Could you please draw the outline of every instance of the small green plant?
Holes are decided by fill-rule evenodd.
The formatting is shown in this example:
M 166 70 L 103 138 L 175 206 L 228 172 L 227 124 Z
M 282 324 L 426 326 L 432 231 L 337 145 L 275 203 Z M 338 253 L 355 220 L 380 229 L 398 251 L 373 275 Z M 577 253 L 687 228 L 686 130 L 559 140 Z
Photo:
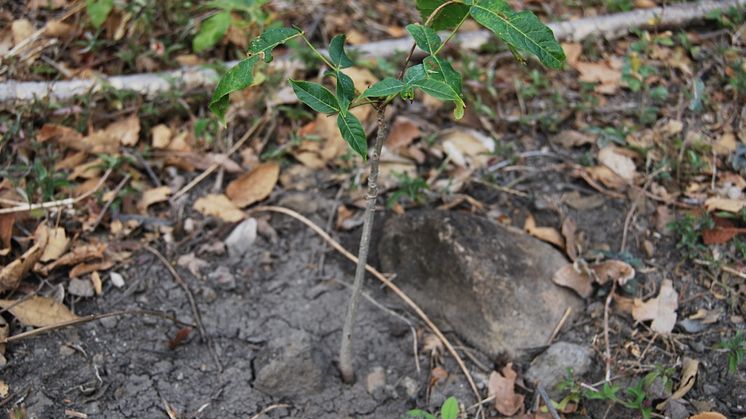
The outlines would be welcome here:
M 36 160 L 31 168 L 32 176 L 27 185 L 27 193 L 30 197 L 37 191 L 41 194 L 41 198 L 45 201 L 54 199 L 58 189 L 69 185 L 70 183 L 64 173 L 58 172 L 50 172 L 40 160 Z
M 729 374 L 736 374 L 738 370 L 739 365 L 741 365 L 746 357 L 746 351 L 744 335 L 742 332 L 738 332 L 735 336 L 727 340 L 723 340 L 718 344 L 718 348 L 726 350 L 728 359 L 728 370 Z
M 677 248 L 684 252 L 687 257 L 691 259 L 698 257 L 707 247 L 701 241 L 701 231 L 706 228 L 711 228 L 715 225 L 712 219 L 708 214 L 698 217 L 692 214 L 685 214 L 684 216 L 673 221 L 668 226 L 674 233 L 678 237 Z
M 395 174 L 400 183 L 398 189 L 390 193 L 388 198 L 387 205 L 390 209 L 403 198 L 406 198 L 413 202 L 422 204 L 425 200 L 424 190 L 425 191 L 429 189 L 427 182 L 422 177 L 418 176 L 412 178 L 406 172 L 402 174 Z
M 248 56 L 224 74 L 214 92 L 209 107 L 223 122 L 230 103 L 230 94 L 255 84 L 257 67 L 272 61 L 274 49 L 293 40 L 301 40 L 325 68 L 324 78 L 334 86 L 332 91 L 324 84 L 302 80 L 288 80 L 299 101 L 319 113 L 335 116 L 341 136 L 356 154 L 368 161 L 368 140 L 361 122 L 350 110 L 359 106 L 372 106 L 376 112 L 378 129 L 371 156 L 366 209 L 352 294 L 343 326 L 339 358 L 339 367 L 343 380 L 348 383 L 354 381 L 351 340 L 364 277 L 378 192 L 379 158 L 388 127 L 385 117 L 386 107 L 397 99 L 413 101 L 418 91 L 454 105 L 454 117 L 459 120 L 464 114 L 466 105 L 462 93 L 462 76 L 441 53 L 465 21 L 470 18 L 491 31 L 507 45 L 517 59 L 523 61 L 523 53 L 534 55 L 546 67 L 561 69 L 566 60 L 564 52 L 551 30 L 530 11 L 515 11 L 506 0 L 417 0 L 416 4 L 424 22 L 408 24 L 405 28 L 415 42 L 396 77 L 387 77 L 361 91 L 357 90 L 352 79 L 343 70 L 355 64 L 345 50 L 346 37 L 343 33 L 333 37 L 325 54 L 319 51 L 302 30 L 295 27 L 276 27 L 265 31 L 249 44 Z M 411 63 L 416 46 L 426 57 L 419 63 Z M 450 30 L 449 36 L 442 40 L 436 30 Z
M 625 390 L 626 399 L 619 396 L 621 389 L 618 385 L 612 384 L 609 382 L 604 382 L 603 387 L 599 391 L 587 390 L 582 394 L 586 399 L 607 401 L 624 406 L 625 408 L 639 411 L 643 419 L 650 419 L 652 415 L 652 406 L 645 390 L 658 376 L 654 373 L 649 373 L 647 376 L 640 380 L 633 386 Z
M 440 419 L 457 419 L 459 412 L 459 401 L 454 397 L 452 396 L 445 400 L 440 409 Z M 404 418 L 408 419 L 412 419 L 416 418 L 421 419 L 436 419 L 436 416 L 426 411 L 419 409 L 414 409 L 409 411 L 405 414 Z
M 193 39 L 192 46 L 193 51 L 197 53 L 204 51 L 212 47 L 222 40 L 229 28 L 233 26 L 240 28 L 248 27 L 253 22 L 264 22 L 267 17 L 261 7 L 266 3 L 266 0 L 212 0 L 203 5 L 211 9 L 216 9 L 215 13 L 201 22 L 199 31 Z M 244 17 L 235 17 L 240 14 Z

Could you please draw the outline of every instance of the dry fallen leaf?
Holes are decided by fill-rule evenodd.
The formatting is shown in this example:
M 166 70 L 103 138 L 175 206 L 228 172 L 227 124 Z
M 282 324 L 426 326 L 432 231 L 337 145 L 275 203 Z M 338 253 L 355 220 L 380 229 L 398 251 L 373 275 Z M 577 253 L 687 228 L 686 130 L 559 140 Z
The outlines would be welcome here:
M 0 256 L 5 256 L 10 252 L 11 248 L 11 243 L 13 227 L 15 222 L 15 214 L 11 213 L 7 214 L 0 214 Z
M 85 244 L 79 245 L 53 262 L 42 267 L 35 268 L 35 271 L 37 271 L 43 275 L 47 275 L 51 271 L 60 266 L 76 265 L 85 261 L 102 258 L 107 248 L 106 243 L 99 243 L 97 244 Z
M 181 255 L 177 260 L 177 265 L 184 268 L 188 269 L 193 276 L 197 278 L 203 277 L 201 271 L 206 268 L 210 266 L 208 262 L 198 257 L 192 252 L 187 254 Z
M 595 144 L 596 140 L 596 136 L 589 135 L 576 130 L 563 130 L 551 138 L 550 141 L 560 145 L 565 148 L 578 147 L 589 144 Z
M 31 22 L 27 19 L 19 19 L 13 21 L 11 25 L 11 31 L 12 33 L 14 46 L 16 46 L 28 38 L 36 31 L 34 27 Z
M 142 214 L 146 214 L 149 206 L 157 203 L 167 201 L 169 196 L 171 193 L 171 187 L 167 186 L 163 186 L 150 189 L 143 192 L 141 197 L 137 205 L 137 209 Z
M 226 194 L 236 206 L 243 208 L 265 199 L 270 194 L 277 182 L 281 168 L 277 162 L 272 161 L 267 163 L 261 164 L 252 170 L 229 183 L 226 189 Z
M 676 321 L 677 316 L 676 312 L 678 305 L 678 294 L 673 288 L 671 280 L 663 280 L 658 296 L 643 303 L 640 299 L 635 299 L 634 306 L 632 313 L 633 317 L 636 321 L 641 321 L 652 320 L 651 329 L 656 332 L 663 334 L 667 334 L 672 331 Z
M 551 280 L 558 285 L 570 288 L 577 292 L 582 298 L 588 298 L 592 293 L 592 284 L 595 282 L 600 284 L 604 284 L 610 280 L 614 280 L 620 285 L 624 285 L 627 281 L 635 276 L 635 271 L 632 266 L 624 262 L 616 260 L 609 260 L 597 264 L 589 265 L 581 263 L 568 264 L 556 271 Z
M 599 63 L 581 62 L 576 62 L 573 67 L 580 73 L 579 81 L 593 83 L 599 83 L 595 89 L 596 92 L 609 95 L 614 94 L 620 86 L 622 78 L 622 74 L 619 68 L 615 68 L 615 63 L 603 62 Z
M 442 132 L 438 139 L 442 142 L 443 149 L 456 166 L 477 168 L 484 166 L 490 159 L 490 155 L 495 149 L 495 140 L 478 131 L 464 128 L 454 128 Z
M 706 200 L 705 207 L 708 212 L 711 212 L 715 210 L 719 210 L 733 213 L 737 213 L 746 206 L 746 199 L 733 199 L 717 197 L 713 197 Z
M 500 372 L 493 371 L 489 378 L 488 389 L 488 395 L 495 398 L 494 403 L 496 410 L 500 413 L 507 416 L 513 416 L 522 409 L 525 395 L 516 394 L 514 388 L 517 375 L 512 368 L 512 363 L 508 363 Z
M 155 126 L 151 129 L 152 147 L 156 149 L 164 149 L 168 147 L 171 141 L 172 133 L 170 128 L 163 124 L 160 124 Z
M 384 145 L 392 151 L 405 147 L 411 144 L 414 139 L 419 138 L 422 134 L 417 124 L 409 118 L 399 116 L 394 120 Z
M 5 398 L 8 396 L 10 390 L 8 384 L 6 383 L 2 380 L 0 380 L 0 397 L 4 399 Z
M 633 160 L 629 157 L 621 153 L 614 147 L 605 147 L 598 152 L 598 161 L 622 178 L 628 181 L 632 181 L 636 174 L 636 166 Z
M 561 46 L 567 58 L 567 62 L 569 66 L 574 67 L 577 63 L 579 59 L 582 54 L 582 44 L 578 43 L 562 43 Z
M 110 260 L 105 260 L 100 262 L 90 263 L 80 263 L 76 265 L 69 271 L 68 276 L 71 278 L 75 278 L 92 272 L 99 271 L 105 271 L 111 268 L 114 264 L 114 262 Z
M 682 362 L 682 369 L 681 376 L 677 390 L 671 395 L 669 399 L 660 403 L 655 407 L 659 410 L 663 410 L 669 400 L 676 400 L 680 399 L 689 392 L 694 385 L 698 371 L 699 361 L 691 358 L 685 357 Z
M 60 258 L 67 250 L 69 240 L 66 236 L 66 233 L 63 227 L 50 228 L 45 225 L 47 224 L 39 224 L 35 233 L 35 240 L 39 243 L 44 243 L 44 249 L 39 262 L 49 262 Z
M 524 224 L 524 230 L 529 234 L 541 240 L 555 245 L 560 248 L 564 248 L 564 240 L 559 231 L 551 227 L 540 227 L 536 226 L 534 217 L 529 214 Z
M 42 248 L 39 243 L 35 243 L 21 256 L 0 269 L 0 292 L 15 289 L 23 277 L 38 261 L 42 254 Z
M 728 419 L 723 415 L 717 412 L 703 412 L 698 414 L 697 414 L 690 417 L 689 419 Z
M 77 319 L 78 317 L 63 305 L 50 298 L 38 296 L 32 296 L 31 298 L 19 300 L 0 300 L 0 307 L 8 310 L 17 319 L 23 324 L 29 326 L 41 327 L 48 326 Z
M 0 341 L 5 340 L 9 335 L 9 326 L 6 321 L 4 317 L 0 316 Z M 0 343 L 0 367 L 4 366 L 5 362 L 5 358 L 4 358 L 6 347 L 5 343 Z
M 227 222 L 236 222 L 246 217 L 246 215 L 226 196 L 222 194 L 211 194 L 200 198 L 194 203 L 194 209 L 204 215 L 217 217 Z

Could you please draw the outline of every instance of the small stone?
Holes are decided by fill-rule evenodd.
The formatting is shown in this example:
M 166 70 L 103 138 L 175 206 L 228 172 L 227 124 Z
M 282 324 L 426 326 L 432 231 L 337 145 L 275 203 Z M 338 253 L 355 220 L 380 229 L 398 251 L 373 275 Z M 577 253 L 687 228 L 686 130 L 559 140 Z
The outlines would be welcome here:
M 386 375 L 385 371 L 382 367 L 378 366 L 371 369 L 371 372 L 367 375 L 366 380 L 366 389 L 369 394 L 373 395 L 375 392 L 384 387 L 386 379 Z
M 73 295 L 81 297 L 92 297 L 94 294 L 94 289 L 92 283 L 88 279 L 73 278 L 70 282 L 68 286 L 68 292 Z
M 681 401 L 677 400 L 669 400 L 667 404 L 665 412 L 667 417 L 671 419 L 685 419 L 689 417 L 689 413 L 687 408 Z
M 255 364 L 258 368 L 256 373 L 255 386 L 260 390 L 274 397 L 296 397 L 300 395 L 305 396 L 316 393 L 323 389 L 324 378 L 328 375 L 327 368 L 329 364 L 317 344 L 307 332 L 300 330 L 292 330 L 283 334 L 278 338 L 271 341 L 261 350 L 255 359 Z
M 239 258 L 246 254 L 256 240 L 257 236 L 257 221 L 253 218 L 248 218 L 236 226 L 224 242 L 228 249 L 229 255 L 233 258 Z
M 566 377 L 568 368 L 571 368 L 575 376 L 580 376 L 587 372 L 591 364 L 592 356 L 593 352 L 588 348 L 584 346 L 565 342 L 557 342 L 551 346 L 543 353 L 533 360 L 525 376 L 530 381 L 535 383 L 541 382 L 546 390 L 551 394 L 558 383 L 559 383 Z
M 408 398 L 412 399 L 416 398 L 418 391 L 419 387 L 416 381 L 410 377 L 406 376 L 401 380 L 400 385 L 404 390 Z
M 110 279 L 113 285 L 118 288 L 121 288 L 126 284 L 122 275 L 116 272 L 112 271 L 109 275 L 110 275 Z
M 224 290 L 230 290 L 236 288 L 236 280 L 230 269 L 226 266 L 219 266 L 215 271 L 211 272 L 208 276 L 209 280 L 215 284 L 219 287 Z
M 117 317 L 112 316 L 114 317 L 107 317 L 100 320 L 100 324 L 105 328 L 108 329 L 112 329 L 116 327 L 118 323 L 118 321 Z

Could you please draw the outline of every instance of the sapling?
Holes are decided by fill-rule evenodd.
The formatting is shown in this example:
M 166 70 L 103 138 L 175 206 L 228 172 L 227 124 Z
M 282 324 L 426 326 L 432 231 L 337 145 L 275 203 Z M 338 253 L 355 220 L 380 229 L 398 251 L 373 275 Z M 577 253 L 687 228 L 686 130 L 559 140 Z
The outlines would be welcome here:
M 314 46 L 303 31 L 294 27 L 280 27 L 267 30 L 250 43 L 247 57 L 223 75 L 210 101 L 209 108 L 223 120 L 229 105 L 229 94 L 253 85 L 255 68 L 262 63 L 271 63 L 273 49 L 294 39 L 301 39 L 328 69 L 324 76 L 334 81 L 335 86 L 333 91 L 321 84 L 302 80 L 288 80 L 299 100 L 317 112 L 336 117 L 338 127 L 342 137 L 356 153 L 369 162 L 367 201 L 352 294 L 350 298 L 343 328 L 339 357 L 339 368 L 343 381 L 350 383 L 355 380 L 351 346 L 353 330 L 364 277 L 378 192 L 377 184 L 380 155 L 388 126 L 385 116 L 386 107 L 398 98 L 408 101 L 414 100 L 418 91 L 454 105 L 454 118 L 459 119 L 464 115 L 465 105 L 462 93 L 462 76 L 441 53 L 467 19 L 471 18 L 491 31 L 504 42 L 518 60 L 523 61 L 522 53 L 532 54 L 544 65 L 551 68 L 561 68 L 565 61 L 564 52 L 551 31 L 531 11 L 514 11 L 505 0 L 417 0 L 417 6 L 425 23 L 413 23 L 405 26 L 414 42 L 397 78 L 386 78 L 368 87 L 362 92 L 357 91 L 352 79 L 342 71 L 354 64 L 345 51 L 345 34 L 334 36 L 326 52 L 322 52 Z M 377 116 L 377 132 L 369 159 L 367 137 L 360 121 L 350 110 L 359 106 L 372 106 Z M 417 47 L 426 55 L 420 63 L 410 65 Z M 447 35 L 442 39 L 437 30 L 448 30 Z

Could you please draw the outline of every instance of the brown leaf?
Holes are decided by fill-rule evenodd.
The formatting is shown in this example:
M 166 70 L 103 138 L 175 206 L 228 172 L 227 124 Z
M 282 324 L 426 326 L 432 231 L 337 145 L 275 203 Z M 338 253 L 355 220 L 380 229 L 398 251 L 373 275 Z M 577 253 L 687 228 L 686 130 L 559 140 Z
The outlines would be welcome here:
M 694 385 L 698 372 L 699 361 L 691 358 L 685 357 L 682 362 L 682 369 L 681 376 L 677 390 L 671 395 L 669 399 L 661 403 L 656 406 L 657 410 L 663 410 L 669 400 L 676 400 L 680 399 L 689 392 Z
M 579 295 L 584 298 L 588 298 L 592 294 L 593 288 L 592 286 L 593 280 L 589 274 L 579 271 L 575 264 L 568 263 L 554 273 L 552 280 L 555 284 L 572 289 Z
M 456 128 L 443 131 L 439 137 L 444 151 L 457 166 L 477 168 L 483 166 L 488 162 L 495 147 L 495 141 L 490 137 L 476 130 L 463 128 Z
M 588 298 L 592 293 L 594 282 L 601 284 L 605 284 L 609 280 L 614 280 L 620 285 L 624 285 L 628 280 L 634 277 L 636 271 L 630 265 L 624 262 L 616 260 L 608 260 L 603 262 L 591 265 L 587 265 L 578 261 L 572 264 L 568 264 L 556 271 L 551 280 L 558 285 L 570 288 L 577 292 L 581 297 Z
M 636 173 L 636 166 L 633 160 L 629 157 L 621 153 L 614 147 L 605 147 L 598 152 L 598 161 L 626 181 L 630 181 L 634 180 Z
M 45 28 L 44 35 L 50 37 L 63 38 L 67 38 L 72 36 L 75 32 L 75 26 L 62 22 L 58 20 L 51 20 L 46 23 Z
M 6 321 L 4 317 L 0 316 L 0 341 L 5 340 L 9 335 L 9 326 Z M 6 346 L 4 343 L 0 343 L 0 366 L 4 366 L 5 362 L 4 353 L 5 355 Z
M 702 235 L 703 243 L 707 245 L 719 244 L 723 244 L 728 242 L 739 234 L 746 233 L 746 228 L 724 227 L 716 227 L 712 229 L 702 229 Z
M 173 350 L 182 345 L 186 340 L 189 336 L 192 331 L 192 327 L 187 326 L 178 330 L 173 338 L 169 340 L 168 345 L 169 349 Z
M 669 334 L 673 329 L 677 317 L 676 310 L 678 306 L 678 294 L 673 288 L 671 280 L 663 280 L 658 296 L 643 303 L 640 299 L 635 299 L 634 306 L 632 313 L 633 317 L 636 321 L 641 321 L 652 320 L 651 329 L 656 332 L 663 334 Z
M 65 254 L 52 263 L 36 269 L 34 269 L 43 275 L 46 275 L 53 270 L 61 266 L 76 265 L 87 260 L 102 258 L 108 246 L 102 242 L 97 244 L 85 244 L 77 246 L 71 251 Z
M 583 82 L 599 83 L 595 89 L 596 92 L 609 95 L 615 93 L 620 86 L 622 78 L 621 72 L 618 68 L 614 68 L 613 63 L 605 62 L 598 63 L 582 62 L 578 62 L 573 66 L 580 74 L 579 80 Z
M 635 271 L 632 266 L 625 262 L 617 260 L 608 260 L 592 266 L 592 268 L 596 275 L 596 281 L 600 284 L 604 284 L 610 280 L 616 281 L 618 285 L 622 286 L 626 284 L 626 282 L 635 277 Z
M 11 29 L 13 40 L 14 46 L 16 46 L 28 38 L 36 31 L 34 27 L 31 22 L 27 19 L 20 19 L 14 20 L 11 24 Z
M 572 218 L 568 216 L 563 222 L 561 228 L 561 233 L 565 240 L 565 251 L 568 257 L 573 261 L 578 258 L 578 244 L 576 239 L 577 227 L 576 223 Z
M 67 235 L 63 227 L 49 228 L 45 224 L 41 223 L 37 228 L 34 234 L 36 242 L 40 243 L 44 243 L 44 249 L 39 262 L 49 262 L 57 259 L 63 255 L 67 250 L 69 239 L 65 236 Z
M 167 186 L 163 186 L 150 189 L 143 192 L 141 197 L 137 204 L 137 208 L 141 214 L 146 214 L 149 206 L 157 203 L 167 201 L 169 196 L 172 192 L 171 187 Z
M 71 148 L 79 150 L 83 150 L 82 140 L 83 136 L 77 131 L 68 127 L 60 125 L 47 123 L 43 125 L 36 135 L 36 140 L 40 142 L 44 142 L 52 140 L 67 148 Z
M 0 300 L 0 307 L 8 310 L 17 319 L 23 324 L 29 326 L 41 327 L 48 326 L 77 319 L 78 317 L 63 305 L 50 298 L 38 296 L 33 296 L 24 300 Z
M 107 126 L 105 130 L 106 135 L 117 140 L 119 145 L 130 147 L 136 145 L 139 139 L 140 125 L 140 121 L 136 114 L 127 118 L 115 122 Z
M 99 261 L 101 262 L 91 263 L 80 263 L 73 267 L 68 274 L 69 278 L 74 278 L 90 273 L 97 271 L 104 271 L 110 269 L 114 264 L 114 262 L 110 260 Z
M 746 206 L 746 199 L 733 199 L 717 197 L 713 197 L 706 200 L 705 207 L 708 212 L 711 212 L 715 210 L 719 210 L 733 213 L 737 213 Z
M 270 194 L 277 182 L 281 168 L 277 162 L 272 161 L 267 163 L 261 164 L 249 172 L 230 182 L 226 189 L 226 194 L 234 204 L 240 208 L 243 208 L 265 199 Z
M 151 128 L 152 147 L 156 149 L 164 149 L 168 147 L 171 141 L 172 133 L 171 129 L 167 126 L 163 124 L 159 124 Z
M 529 234 L 544 241 L 555 245 L 560 248 L 564 248 L 564 240 L 562 236 L 555 228 L 549 227 L 537 227 L 533 216 L 529 214 L 524 224 L 524 230 Z
M 561 46 L 567 58 L 568 65 L 574 68 L 582 54 L 582 45 L 579 43 L 562 43 Z
M 400 116 L 395 119 L 387 138 L 385 144 L 387 148 L 393 151 L 410 145 L 414 139 L 419 138 L 422 134 L 417 124 L 409 118 Z
M 0 269 L 0 292 L 15 289 L 18 285 L 25 274 L 32 269 L 42 255 L 42 248 L 39 243 L 35 243 L 21 256 Z
M 195 210 L 207 216 L 213 216 L 221 219 L 227 222 L 236 222 L 246 217 L 246 215 L 226 196 L 222 194 L 211 194 L 200 198 L 195 202 L 193 206 Z
M 577 147 L 589 144 L 595 144 L 596 140 L 596 136 L 588 135 L 576 130 L 564 130 L 551 138 L 551 142 L 558 144 L 565 148 Z
M 689 419 L 728 419 L 723 415 L 717 412 L 703 412 L 698 414 L 697 414 L 690 417 Z
M 489 378 L 488 389 L 488 395 L 495 398 L 494 404 L 497 411 L 502 414 L 508 416 L 513 416 L 522 409 L 525 395 L 516 394 L 514 390 L 517 375 L 512 368 L 512 363 L 508 363 L 500 372 L 493 371 Z
M 0 214 L 0 256 L 6 256 L 10 251 L 13 227 L 15 222 L 15 214 L 11 213 L 6 214 Z

